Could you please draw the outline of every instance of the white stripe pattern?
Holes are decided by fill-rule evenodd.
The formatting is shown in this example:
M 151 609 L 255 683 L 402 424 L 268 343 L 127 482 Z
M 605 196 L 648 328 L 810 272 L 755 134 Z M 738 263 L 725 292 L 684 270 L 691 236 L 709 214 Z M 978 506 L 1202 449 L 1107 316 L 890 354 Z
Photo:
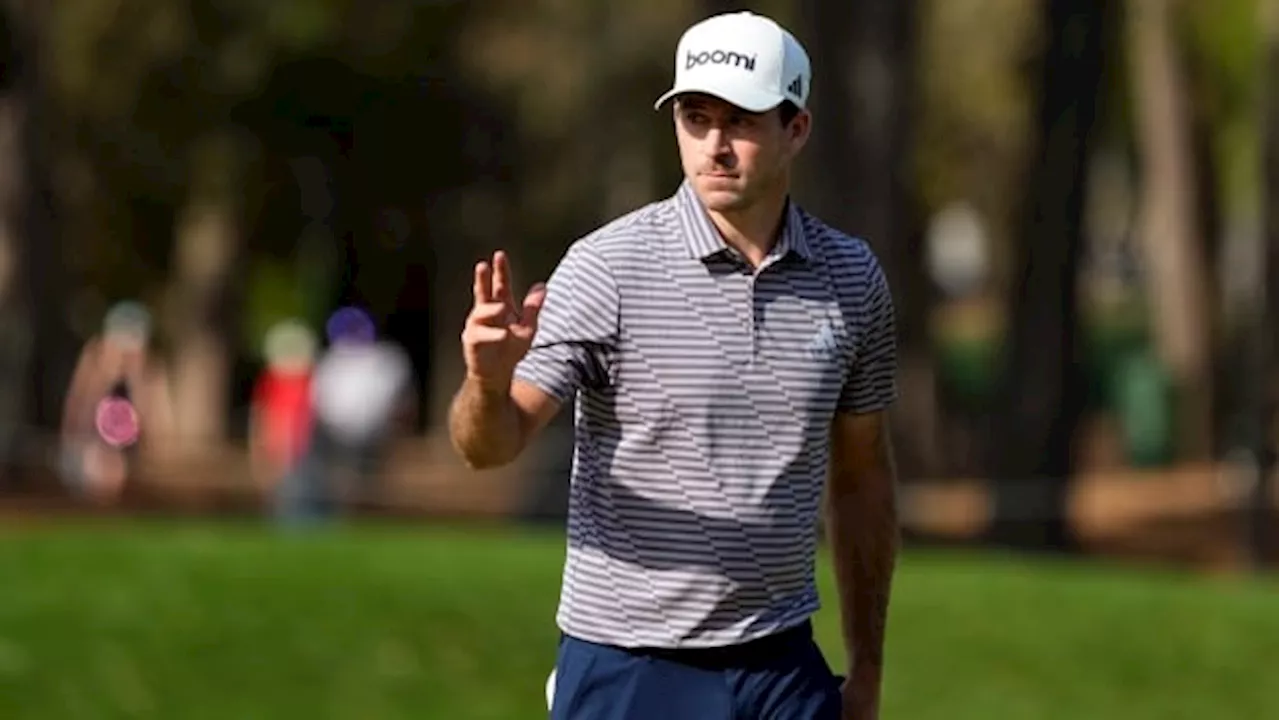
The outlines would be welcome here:
M 882 271 L 869 245 L 828 227 L 791 203 L 780 242 L 757 271 L 724 244 L 687 181 L 673 197 L 628 214 L 571 245 L 552 276 L 534 347 L 517 368 L 516 377 L 575 407 L 575 443 L 569 507 L 568 546 L 557 622 L 563 631 L 580 639 L 623 647 L 713 647 L 748 641 L 789 628 L 807 619 L 820 605 L 814 581 L 818 505 L 826 475 L 830 423 L 835 413 L 881 411 L 897 397 L 893 303 Z

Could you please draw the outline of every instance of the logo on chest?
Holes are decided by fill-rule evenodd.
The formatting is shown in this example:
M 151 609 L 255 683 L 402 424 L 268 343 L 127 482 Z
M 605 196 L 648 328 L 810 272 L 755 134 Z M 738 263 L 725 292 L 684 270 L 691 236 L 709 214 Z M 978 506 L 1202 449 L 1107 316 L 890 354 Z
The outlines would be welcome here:
M 812 358 L 823 361 L 830 361 L 836 359 L 840 352 L 840 345 L 839 340 L 830 323 L 824 322 L 810 338 L 805 347 L 806 351 Z

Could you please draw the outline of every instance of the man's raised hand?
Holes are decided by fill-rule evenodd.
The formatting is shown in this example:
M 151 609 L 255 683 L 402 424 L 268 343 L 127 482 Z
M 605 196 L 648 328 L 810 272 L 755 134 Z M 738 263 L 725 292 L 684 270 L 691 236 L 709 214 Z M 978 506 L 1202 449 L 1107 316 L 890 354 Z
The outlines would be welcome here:
M 473 304 L 462 333 L 462 342 L 468 379 L 479 383 L 486 389 L 505 392 L 510 386 L 515 367 L 529 350 L 536 332 L 538 316 L 546 296 L 545 284 L 539 283 L 531 287 L 520 306 L 515 303 L 509 261 L 504 251 L 495 251 L 491 262 L 477 262 L 474 273 Z

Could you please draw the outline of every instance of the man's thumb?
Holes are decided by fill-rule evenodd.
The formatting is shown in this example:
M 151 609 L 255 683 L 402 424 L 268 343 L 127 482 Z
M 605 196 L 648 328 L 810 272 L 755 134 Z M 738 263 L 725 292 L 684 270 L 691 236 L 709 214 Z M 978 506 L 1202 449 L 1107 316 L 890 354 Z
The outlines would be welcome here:
M 546 284 L 538 283 L 533 286 L 526 295 L 522 305 L 521 324 L 530 329 L 536 329 L 538 318 L 546 298 Z

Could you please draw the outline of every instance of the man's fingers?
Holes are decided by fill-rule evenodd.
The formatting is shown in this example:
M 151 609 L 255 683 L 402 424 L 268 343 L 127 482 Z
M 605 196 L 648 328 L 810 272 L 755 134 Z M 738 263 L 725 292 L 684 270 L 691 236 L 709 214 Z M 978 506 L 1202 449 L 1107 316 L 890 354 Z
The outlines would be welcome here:
M 492 300 L 505 303 L 514 310 L 514 300 L 512 278 L 509 259 L 504 251 L 498 250 L 493 253 L 493 291 Z
M 474 274 L 473 294 L 475 304 L 487 303 L 493 301 L 492 274 L 492 270 L 488 262 L 481 261 L 476 264 Z
M 476 303 L 469 316 L 469 321 L 474 323 L 495 326 L 506 325 L 515 320 L 514 314 L 511 308 L 504 303 L 496 301 Z
M 500 327 L 480 325 L 475 325 L 467 328 L 464 332 L 464 342 L 481 343 L 498 342 L 503 340 L 508 336 L 509 332 L 505 327 Z
M 536 330 L 538 318 L 546 297 L 546 285 L 539 283 L 533 286 L 527 294 L 523 302 L 520 324 L 531 331 Z

